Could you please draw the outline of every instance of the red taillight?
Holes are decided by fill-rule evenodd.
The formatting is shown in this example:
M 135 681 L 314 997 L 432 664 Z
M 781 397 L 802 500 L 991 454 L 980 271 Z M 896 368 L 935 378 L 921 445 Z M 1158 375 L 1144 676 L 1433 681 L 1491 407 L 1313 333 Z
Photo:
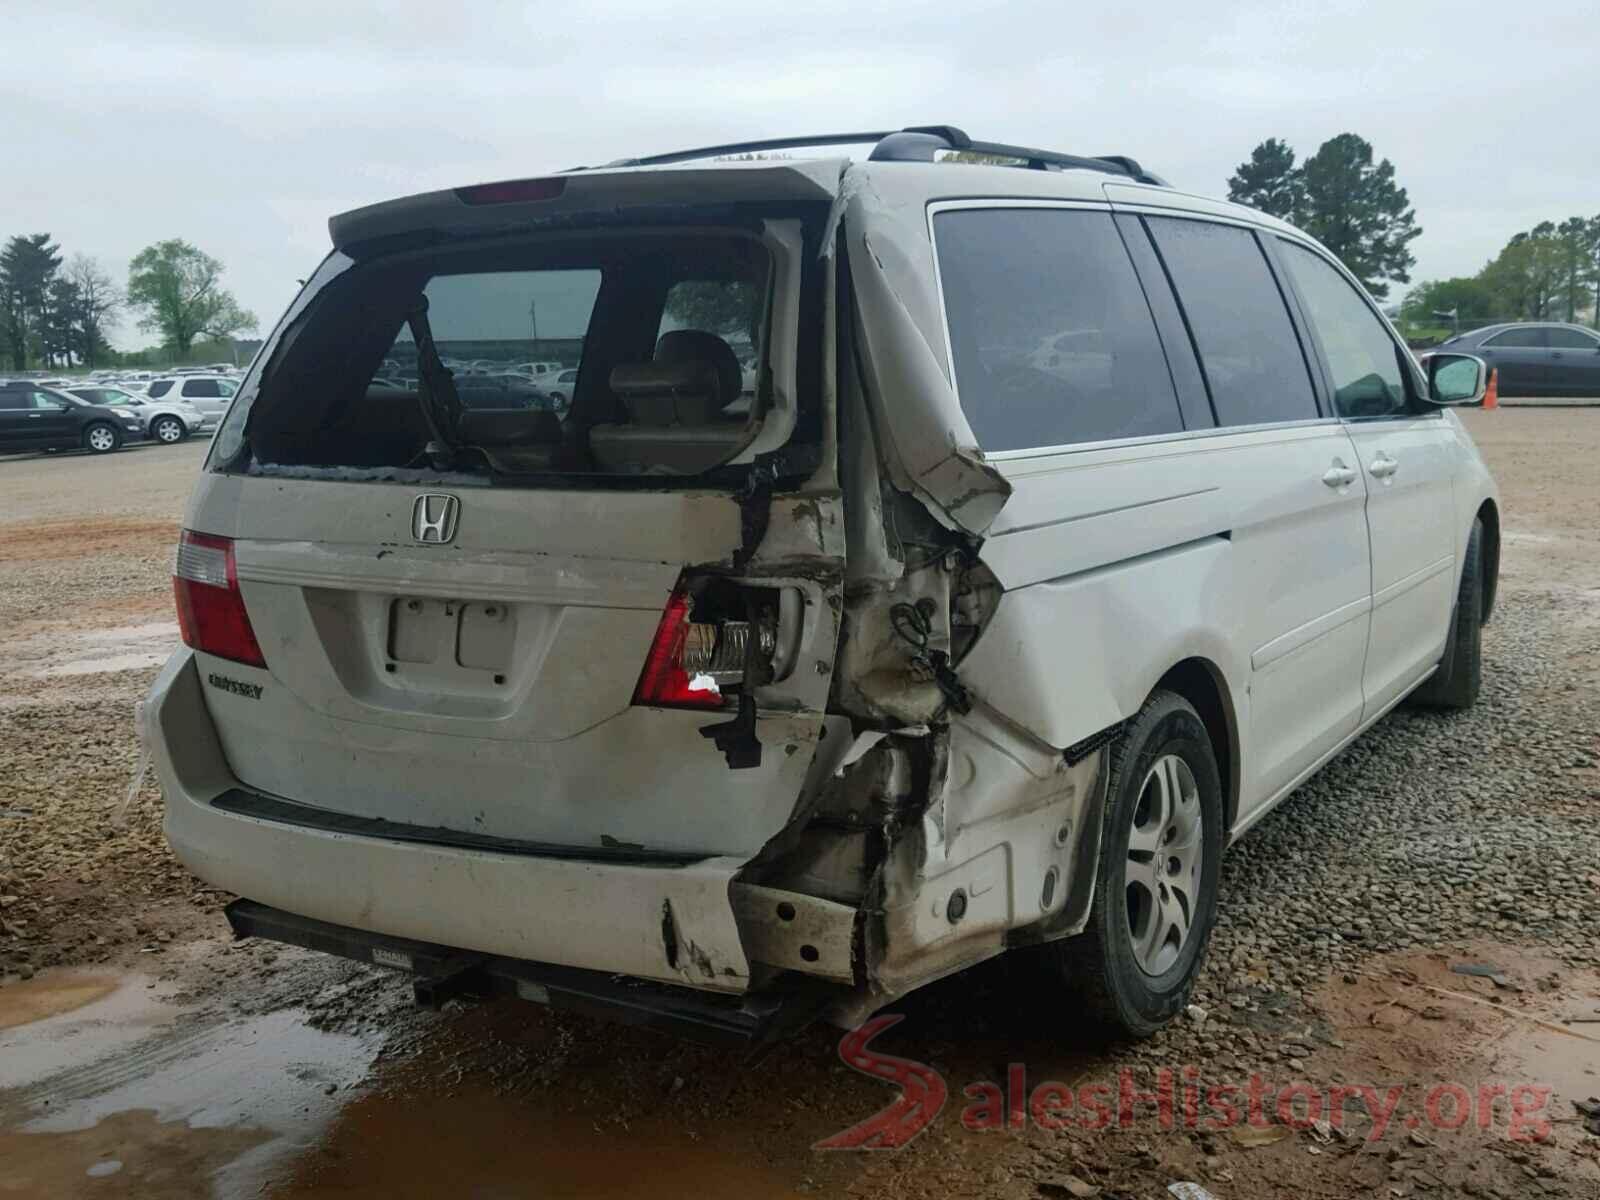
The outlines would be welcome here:
M 547 200 L 557 198 L 563 194 L 566 180 L 561 178 L 542 178 L 494 182 L 457 188 L 454 192 L 462 202 L 472 206 Z
M 243 602 L 237 578 L 232 539 L 184 530 L 180 537 L 173 580 L 177 614 L 183 641 L 194 649 L 262 669 L 266 665 Z
M 681 585 L 669 598 L 649 650 L 633 699 L 634 705 L 715 709 L 723 707 L 723 696 L 710 675 L 693 673 L 684 666 L 684 648 L 690 629 L 690 596 Z

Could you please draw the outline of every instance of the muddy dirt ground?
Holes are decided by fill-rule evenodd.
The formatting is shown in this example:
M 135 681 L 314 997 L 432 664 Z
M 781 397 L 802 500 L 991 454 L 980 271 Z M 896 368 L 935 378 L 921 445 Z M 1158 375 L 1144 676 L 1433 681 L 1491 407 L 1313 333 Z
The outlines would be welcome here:
M 838 1031 L 817 1027 L 755 1059 L 512 1002 L 418 1011 L 403 980 L 380 970 L 225 937 L 221 894 L 198 883 L 164 849 L 155 788 L 128 789 L 138 764 L 131 711 L 176 637 L 166 574 L 184 499 L 204 445 L 0 462 L 0 1197 L 784 1196 L 1167 1197 L 1170 1182 L 1194 1181 L 1219 1200 L 1284 1196 L 1600 1196 L 1600 1145 L 1573 1102 L 1600 1095 L 1600 453 L 1600 410 L 1508 409 L 1464 416 L 1503 486 L 1506 537 L 1499 608 L 1486 633 L 1485 697 L 1468 715 L 1395 713 L 1259 826 L 1228 858 L 1214 944 L 1189 1016 L 1144 1046 L 1098 1046 L 1076 1034 L 1071 1003 L 1022 958 L 964 974 L 893 1007 L 905 1016 L 876 1045 L 937 1070 L 949 1097 L 927 1132 L 896 1152 L 828 1152 L 812 1145 L 881 1109 L 896 1093 L 838 1062 Z

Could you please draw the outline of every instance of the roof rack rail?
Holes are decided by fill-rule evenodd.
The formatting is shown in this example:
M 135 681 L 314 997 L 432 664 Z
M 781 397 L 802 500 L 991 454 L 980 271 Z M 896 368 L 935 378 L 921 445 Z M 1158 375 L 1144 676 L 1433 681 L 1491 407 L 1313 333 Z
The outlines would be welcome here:
M 1169 187 L 1165 180 L 1144 170 L 1135 159 L 1118 155 L 1082 156 L 1010 144 L 975 141 L 962 130 L 950 125 L 911 126 L 897 131 L 860 132 L 763 139 L 616 160 L 604 165 L 608 167 L 652 166 L 766 151 L 841 145 L 874 145 L 868 161 L 933 162 L 940 152 L 964 152 L 1017 160 L 1018 166 L 1038 170 L 1084 169 L 1129 177 L 1133 181 Z

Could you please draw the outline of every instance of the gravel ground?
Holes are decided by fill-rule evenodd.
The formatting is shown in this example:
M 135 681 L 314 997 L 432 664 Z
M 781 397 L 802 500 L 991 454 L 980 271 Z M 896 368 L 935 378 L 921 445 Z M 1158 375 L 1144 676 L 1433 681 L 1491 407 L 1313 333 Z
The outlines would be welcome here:
M 945 1114 L 925 1136 L 895 1155 L 819 1155 L 808 1146 L 882 1106 L 893 1093 L 837 1064 L 835 1032 L 813 1030 L 746 1067 L 720 1052 L 513 1004 L 418 1015 L 391 976 L 269 947 L 217 948 L 218 896 L 192 881 L 159 841 L 159 799 L 147 784 L 119 827 L 112 819 L 136 763 L 129 717 L 154 668 L 93 671 L 96 661 L 150 653 L 171 641 L 165 575 L 179 507 L 203 450 L 194 445 L 101 459 L 0 463 L 0 641 L 0 731 L 12 769 L 0 789 L 0 973 L 97 962 L 159 970 L 215 1013 L 259 1014 L 299 1004 L 318 1026 L 387 1038 L 379 1063 L 314 1155 L 287 1165 L 273 1183 L 281 1195 L 400 1194 L 453 1185 L 465 1155 L 494 1183 L 491 1146 L 520 1131 L 541 1147 L 536 1172 L 556 1180 L 573 1154 L 588 1173 L 618 1169 L 621 1144 L 654 1145 L 684 1172 L 653 1183 L 654 1195 L 710 1189 L 720 1170 L 759 1166 L 760 1179 L 739 1175 L 739 1194 L 1044 1195 L 1162 1196 L 1173 1179 L 1200 1180 L 1217 1197 L 1391 1195 L 1600 1196 L 1600 1142 L 1572 1122 L 1567 1100 L 1600 1093 L 1600 1024 L 1561 1024 L 1586 1003 L 1600 1013 L 1600 626 L 1600 410 L 1508 409 L 1465 416 L 1503 487 L 1506 532 L 1499 603 L 1485 634 L 1485 684 L 1480 704 L 1463 715 L 1397 710 L 1263 821 L 1225 860 L 1220 920 L 1190 1017 L 1140 1047 L 1085 1046 L 1074 1037 L 1070 1003 L 1033 989 L 1024 963 L 1003 961 L 937 985 L 900 1006 L 907 1021 L 880 1039 L 888 1050 L 936 1066 L 951 1085 Z M 1037 1079 L 1154 1081 L 1156 1069 L 1193 1067 L 1201 1078 L 1392 1082 L 1549 1080 L 1553 1135 L 1532 1146 L 1491 1130 L 1392 1132 L 1374 1144 L 1301 1132 L 1259 1147 L 1207 1130 L 1162 1129 L 1152 1117 L 1126 1130 L 970 1134 L 958 1122 L 968 1083 L 1005 1085 L 1012 1062 Z M 1493 963 L 1498 979 L 1452 974 L 1451 963 Z M 417 1151 L 436 1128 L 449 1153 Z M 421 1101 L 433 1129 L 407 1125 Z

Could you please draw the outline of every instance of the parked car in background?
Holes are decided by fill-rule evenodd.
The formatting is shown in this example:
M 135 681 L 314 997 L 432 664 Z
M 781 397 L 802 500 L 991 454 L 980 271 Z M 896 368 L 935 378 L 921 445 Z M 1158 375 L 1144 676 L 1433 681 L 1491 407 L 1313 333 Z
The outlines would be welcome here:
M 120 447 L 126 439 L 143 437 L 143 430 L 138 417 L 128 410 L 93 404 L 69 393 L 47 388 L 33 381 L 0 382 L 0 451 L 9 452 L 53 449 L 82 448 L 95 453 L 107 453 Z
M 145 393 L 152 400 L 176 398 L 191 404 L 202 412 L 218 419 L 225 412 L 239 386 L 238 380 L 218 374 L 189 374 L 152 380 Z
M 1489 367 L 1498 371 L 1498 391 L 1501 396 L 1539 398 L 1574 397 L 1600 397 L 1600 333 L 1583 327 L 1564 323 L 1515 323 L 1490 326 L 1451 337 L 1432 352 L 1466 353 L 1482 358 Z
M 548 378 L 540 386 L 559 410 L 564 410 L 572 397 L 577 377 L 577 369 L 564 369 L 555 374 L 554 378 Z
M 125 389 L 107 386 L 68 388 L 69 393 L 94 404 L 127 410 L 139 417 L 144 437 L 166 444 L 171 444 L 184 440 L 192 434 L 213 430 L 220 420 L 220 414 L 203 412 L 194 405 L 179 398 L 153 400 Z

